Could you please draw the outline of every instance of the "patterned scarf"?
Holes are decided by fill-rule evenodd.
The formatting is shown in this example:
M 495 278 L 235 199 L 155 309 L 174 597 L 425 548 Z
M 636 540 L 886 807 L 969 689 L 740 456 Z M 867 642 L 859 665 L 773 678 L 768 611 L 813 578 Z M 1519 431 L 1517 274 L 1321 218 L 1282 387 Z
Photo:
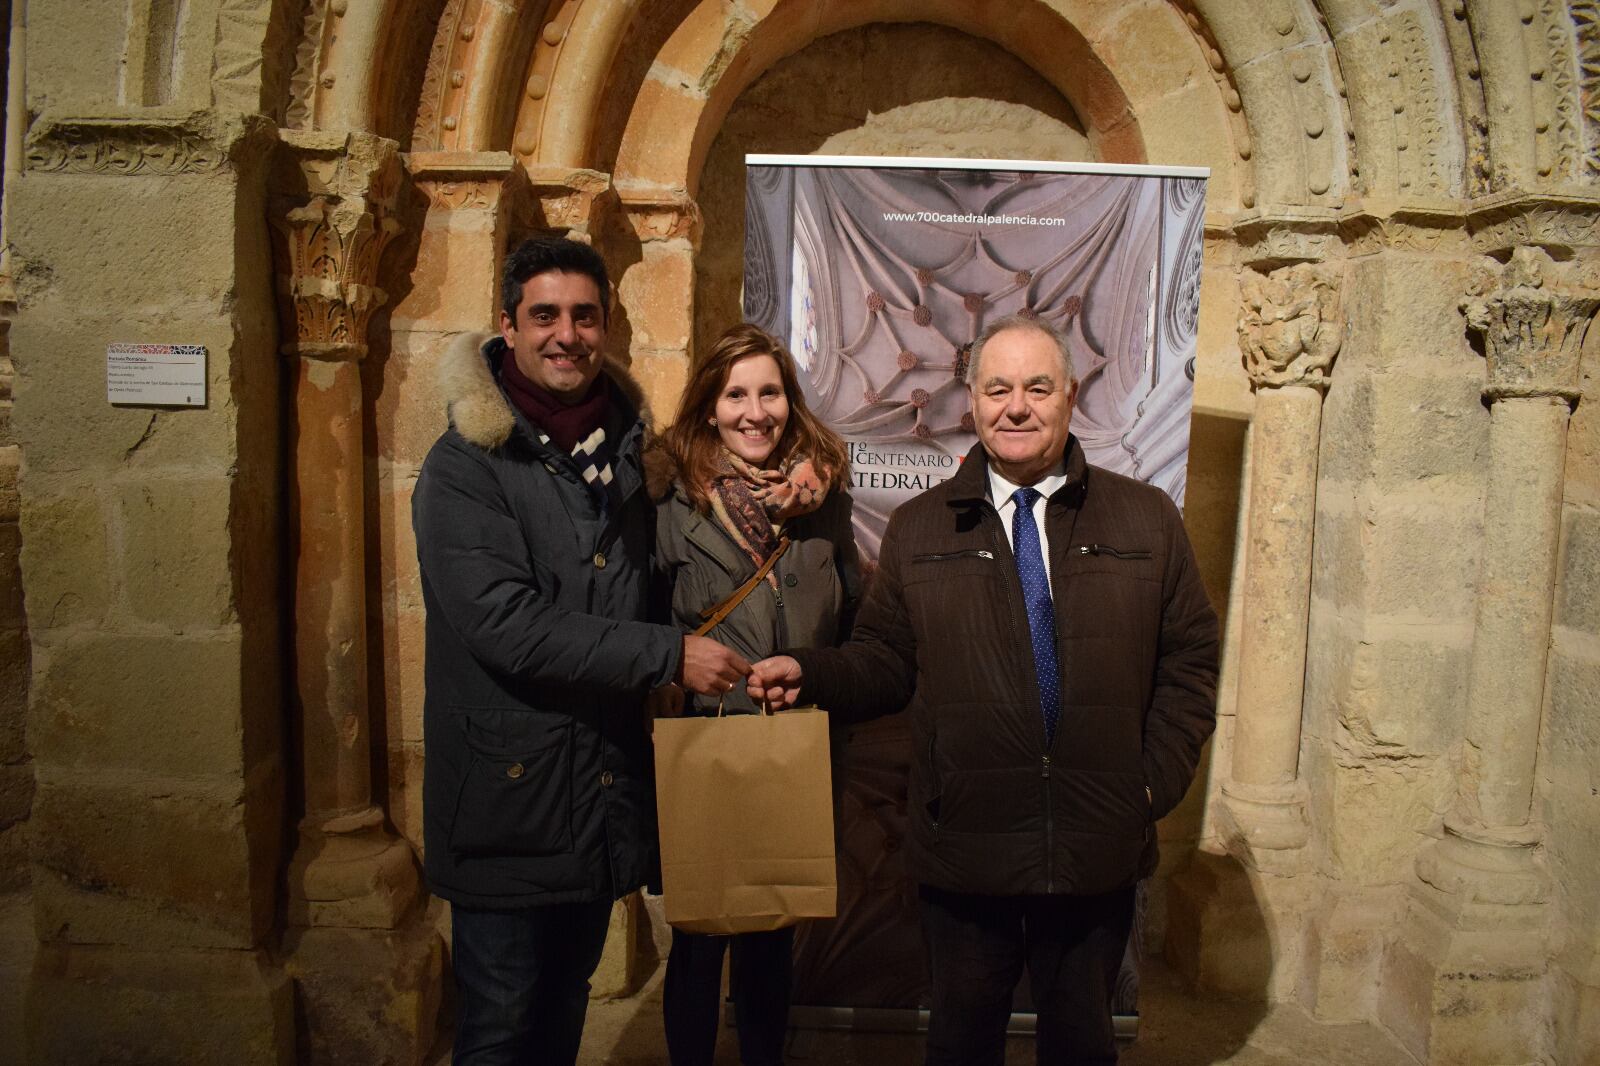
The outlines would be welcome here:
M 832 484 L 822 477 L 807 456 L 793 456 L 780 470 L 762 470 L 751 465 L 724 447 L 720 452 L 717 471 L 710 480 L 708 491 L 713 517 L 758 567 L 776 549 L 785 520 L 816 511 L 823 504 Z M 769 570 L 766 580 L 777 589 L 777 575 Z

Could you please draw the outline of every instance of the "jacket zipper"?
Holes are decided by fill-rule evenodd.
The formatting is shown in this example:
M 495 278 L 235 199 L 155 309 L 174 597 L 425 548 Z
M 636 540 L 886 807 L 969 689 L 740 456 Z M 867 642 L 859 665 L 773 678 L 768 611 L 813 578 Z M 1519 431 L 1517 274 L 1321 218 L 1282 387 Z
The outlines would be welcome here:
M 967 557 L 977 557 L 992 561 L 995 557 L 994 552 L 984 549 L 966 549 L 957 551 L 938 553 L 926 553 L 913 556 L 913 562 L 926 562 L 945 561 Z
M 1153 554 L 1149 551 L 1139 550 L 1125 551 L 1106 545 L 1096 544 L 1078 546 L 1078 553 L 1082 555 L 1105 555 L 1124 560 L 1133 560 L 1150 559 Z
M 1050 758 L 1047 751 L 1042 756 L 1042 770 L 1045 811 L 1046 853 L 1046 893 L 1053 893 L 1053 806 L 1050 787 Z M 1005 613 L 1014 648 L 1021 652 L 1024 646 L 1018 639 L 1012 610 Z M 990 528 L 991 540 L 998 546 L 998 538 L 1001 527 L 998 514 L 990 504 L 989 507 L 996 521 Z M 1031 649 L 1021 658 L 1024 663 L 1032 663 Z

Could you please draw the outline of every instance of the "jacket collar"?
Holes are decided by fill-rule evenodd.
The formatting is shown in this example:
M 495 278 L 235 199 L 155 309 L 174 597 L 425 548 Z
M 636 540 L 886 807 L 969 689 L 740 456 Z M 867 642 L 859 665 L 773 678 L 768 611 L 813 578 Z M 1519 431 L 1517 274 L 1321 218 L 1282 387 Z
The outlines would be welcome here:
M 494 450 L 507 443 L 518 425 L 518 416 L 503 393 L 498 377 L 501 360 L 508 354 L 508 347 L 497 333 L 464 333 L 457 336 L 447 345 L 439 361 L 438 380 L 445 399 L 450 422 L 463 439 L 481 449 Z M 615 394 L 634 415 L 628 421 L 650 426 L 650 412 L 642 390 L 623 364 L 607 356 L 601 367 L 615 389 Z
M 968 507 L 988 503 L 989 467 L 987 454 L 981 442 L 974 444 L 963 460 L 957 472 L 949 481 L 950 494 L 946 501 L 952 506 Z M 1065 452 L 1066 482 L 1051 498 L 1069 501 L 1080 499 L 1082 492 L 1086 490 L 1089 468 L 1080 443 L 1074 435 L 1069 434 Z

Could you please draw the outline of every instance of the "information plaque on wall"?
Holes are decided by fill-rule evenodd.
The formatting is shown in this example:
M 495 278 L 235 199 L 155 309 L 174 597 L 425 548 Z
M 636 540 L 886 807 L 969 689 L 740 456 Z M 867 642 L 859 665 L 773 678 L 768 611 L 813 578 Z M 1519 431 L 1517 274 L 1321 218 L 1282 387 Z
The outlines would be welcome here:
M 202 345 L 114 343 L 107 346 L 107 400 L 115 405 L 205 406 L 207 349 Z

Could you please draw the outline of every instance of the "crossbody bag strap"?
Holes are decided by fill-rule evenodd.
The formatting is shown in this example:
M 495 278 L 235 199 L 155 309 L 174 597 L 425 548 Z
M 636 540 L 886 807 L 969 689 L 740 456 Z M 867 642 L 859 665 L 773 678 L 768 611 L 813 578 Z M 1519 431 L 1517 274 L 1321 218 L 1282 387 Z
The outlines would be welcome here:
M 693 632 L 697 636 L 704 636 L 716 626 L 742 602 L 765 578 L 790 545 L 789 538 L 781 537 L 775 549 L 752 576 L 731 595 L 713 607 L 701 613 L 703 624 Z

